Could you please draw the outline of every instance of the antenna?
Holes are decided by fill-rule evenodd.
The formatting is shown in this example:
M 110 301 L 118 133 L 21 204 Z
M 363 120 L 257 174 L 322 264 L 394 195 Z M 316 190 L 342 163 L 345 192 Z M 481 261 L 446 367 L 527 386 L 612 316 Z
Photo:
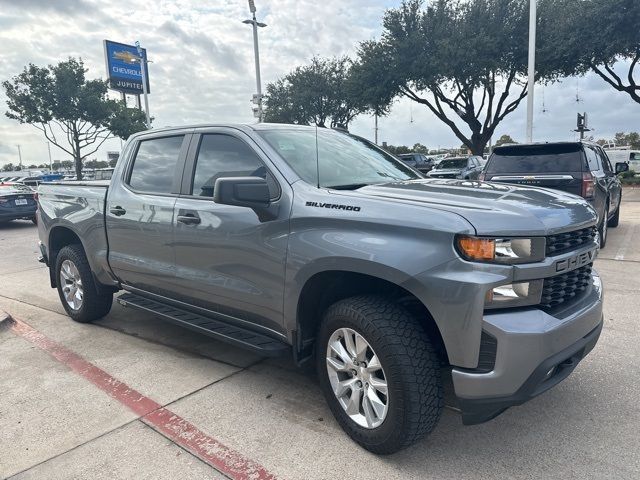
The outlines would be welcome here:
M 316 156 L 316 160 L 317 180 L 317 187 L 319 190 L 320 186 L 320 176 L 319 165 L 318 134 L 318 127 L 316 123 L 315 128 L 315 136 Z
M 410 104 L 410 123 L 413 123 L 414 121 L 412 113 L 412 104 Z
M 544 90 L 544 84 L 542 87 L 542 113 L 545 114 L 549 111 L 548 110 L 545 105 Z

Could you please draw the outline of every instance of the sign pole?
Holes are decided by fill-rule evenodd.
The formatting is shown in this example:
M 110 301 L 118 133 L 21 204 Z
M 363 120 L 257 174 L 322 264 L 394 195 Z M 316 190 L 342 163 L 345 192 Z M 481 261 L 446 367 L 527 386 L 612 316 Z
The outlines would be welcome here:
M 137 108 L 140 110 L 142 110 L 141 102 L 141 98 L 140 95 L 136 95 L 136 100 Z
M 146 71 L 147 67 L 146 63 L 146 59 L 140 46 L 140 42 L 136 40 L 135 44 L 138 52 L 141 69 L 142 83 L 144 99 L 146 120 L 147 128 L 151 128 L 151 124 L 149 112 L 148 96 L 147 87 L 147 78 Z
M 124 102 L 125 107 L 127 106 L 126 95 L 124 92 L 121 92 L 121 97 L 123 104 Z
M 534 98 L 535 70 L 535 54 L 536 32 L 536 4 L 537 0 L 530 0 L 529 31 L 528 60 L 528 72 L 527 95 L 527 112 L 526 135 L 526 141 L 530 143 L 532 142 L 533 134 L 533 120 Z

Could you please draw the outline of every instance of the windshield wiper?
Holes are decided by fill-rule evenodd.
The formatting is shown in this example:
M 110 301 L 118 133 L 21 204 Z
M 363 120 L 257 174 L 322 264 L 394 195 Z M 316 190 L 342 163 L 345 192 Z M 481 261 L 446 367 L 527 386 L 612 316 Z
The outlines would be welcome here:
M 368 183 L 355 183 L 351 184 L 327 186 L 324 188 L 339 190 L 354 190 L 370 185 L 372 185 Z

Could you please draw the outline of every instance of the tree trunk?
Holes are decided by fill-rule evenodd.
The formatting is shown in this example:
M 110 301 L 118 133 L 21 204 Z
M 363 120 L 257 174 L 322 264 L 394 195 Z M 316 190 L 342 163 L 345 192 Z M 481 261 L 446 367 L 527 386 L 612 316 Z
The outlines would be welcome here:
M 73 148 L 74 156 L 74 161 L 76 173 L 76 177 L 78 181 L 82 180 L 82 159 L 80 146 L 80 142 L 77 133 L 74 127 L 73 133 L 74 137 L 74 150 Z

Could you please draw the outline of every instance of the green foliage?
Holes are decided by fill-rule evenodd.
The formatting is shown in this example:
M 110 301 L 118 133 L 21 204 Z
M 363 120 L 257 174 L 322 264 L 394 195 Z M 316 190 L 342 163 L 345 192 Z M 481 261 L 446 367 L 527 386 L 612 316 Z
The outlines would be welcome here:
M 387 10 L 383 20 L 384 29 L 381 40 L 361 43 L 356 64 L 363 71 L 360 75 L 384 102 L 401 95 L 424 105 L 452 130 L 468 150 L 481 155 L 499 123 L 517 107 L 526 94 L 527 41 L 528 37 L 528 0 L 437 0 L 429 3 L 424 10 L 422 0 L 405 0 L 399 8 Z M 538 78 L 552 79 L 558 72 L 538 68 Z M 539 56 L 539 65 L 545 66 L 544 58 Z
M 48 140 L 74 158 L 77 176 L 81 180 L 83 159 L 97 151 L 104 141 L 113 134 L 125 139 L 131 134 L 146 128 L 144 114 L 139 110 L 126 108 L 121 102 L 107 98 L 107 83 L 101 80 L 87 80 L 85 76 L 86 70 L 81 59 L 71 59 L 46 67 L 40 67 L 30 64 L 18 75 L 2 83 L 7 96 L 7 117 L 22 123 L 30 124 L 42 131 Z
M 6 172 L 10 171 L 14 171 L 16 169 L 13 163 L 9 163 L 2 166 L 2 171 Z
M 617 91 L 626 93 L 636 102 L 640 103 L 640 87 L 636 68 L 640 59 L 640 2 L 636 0 L 539 0 L 539 28 L 538 35 L 547 39 L 538 49 L 543 56 L 549 68 L 564 76 L 579 75 L 592 70 Z M 612 65 L 622 60 L 628 61 L 628 67 L 624 75 L 619 75 L 613 70 Z
M 517 143 L 510 135 L 506 134 L 504 134 L 495 142 L 495 146 L 499 146 L 505 144 L 510 144 Z
M 629 146 L 633 149 L 640 149 L 640 134 L 637 132 L 623 133 L 625 132 L 620 132 L 615 134 L 614 139 L 616 146 Z
M 265 121 L 269 122 L 303 124 L 315 124 L 322 127 L 329 126 L 347 126 L 356 115 L 366 109 L 358 93 L 358 84 L 350 78 L 351 62 L 347 57 L 326 59 L 314 57 L 309 65 L 298 67 L 283 78 L 267 85 L 265 99 Z
M 387 145 L 388 146 L 384 147 L 386 151 L 395 155 L 410 153 L 412 153 L 412 149 L 410 147 L 402 145 L 401 146 Z

